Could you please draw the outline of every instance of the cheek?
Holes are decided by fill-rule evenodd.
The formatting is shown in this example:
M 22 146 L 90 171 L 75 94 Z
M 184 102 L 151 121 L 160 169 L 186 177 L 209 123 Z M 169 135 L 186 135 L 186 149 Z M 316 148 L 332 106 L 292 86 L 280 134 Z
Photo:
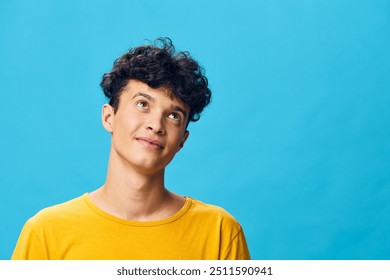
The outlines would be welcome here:
M 119 117 L 115 119 L 115 130 L 123 134 L 128 134 L 134 132 L 134 130 L 138 128 L 142 123 L 141 117 L 136 114 L 132 114 L 128 113 L 130 114 L 122 114 L 117 116 Z
M 172 139 L 171 144 L 172 142 L 172 148 L 176 150 L 176 153 L 179 149 L 180 150 L 182 142 L 184 141 L 184 138 L 183 133 L 178 133 L 175 135 L 171 135 L 173 136 Z
M 130 129 L 129 124 L 124 123 L 120 122 L 116 122 L 114 127 L 112 135 L 112 140 L 111 140 L 115 148 L 118 149 L 122 150 L 122 148 L 128 149 L 127 148 L 128 144 L 131 142 L 132 136 L 132 129 Z

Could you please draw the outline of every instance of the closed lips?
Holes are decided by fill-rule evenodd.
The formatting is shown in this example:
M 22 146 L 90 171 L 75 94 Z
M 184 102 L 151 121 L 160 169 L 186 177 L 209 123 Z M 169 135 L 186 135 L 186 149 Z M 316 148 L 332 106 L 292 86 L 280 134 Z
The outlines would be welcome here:
M 136 140 L 148 143 L 152 145 L 155 145 L 162 149 L 163 149 L 163 146 L 160 141 L 145 137 L 137 137 Z

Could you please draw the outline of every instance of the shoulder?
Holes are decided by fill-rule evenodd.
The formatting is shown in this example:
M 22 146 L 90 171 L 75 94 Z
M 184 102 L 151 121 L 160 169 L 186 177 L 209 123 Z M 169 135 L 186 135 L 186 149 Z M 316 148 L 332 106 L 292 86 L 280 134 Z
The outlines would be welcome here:
M 190 209 L 188 214 L 194 218 L 198 218 L 205 222 L 209 222 L 211 225 L 216 223 L 220 225 L 222 230 L 231 229 L 235 232 L 241 231 L 241 226 L 237 220 L 227 211 L 223 208 L 219 206 L 214 205 L 205 203 L 201 201 L 191 198 L 189 198 L 191 204 Z
M 45 208 L 41 210 L 28 220 L 28 224 L 38 226 L 48 225 L 52 222 L 62 220 L 66 220 L 70 217 L 74 218 L 76 216 L 83 212 L 87 208 L 84 199 L 85 193 L 84 195 L 70 200 L 62 203 Z
M 192 198 L 187 198 L 190 200 L 191 204 L 191 210 L 195 211 L 199 213 L 205 213 L 219 216 L 227 218 L 233 218 L 233 216 L 223 208 L 222 207 L 206 203 L 196 199 Z
M 206 233 L 209 244 L 218 244 L 219 255 L 218 259 L 238 259 L 250 259 L 250 256 L 243 230 L 238 221 L 227 211 L 221 207 L 205 203 L 194 199 L 190 199 L 191 206 L 188 212 L 190 222 L 191 220 L 193 226 L 195 222 L 196 224 L 195 228 L 200 230 L 196 233 L 200 234 L 199 231 Z

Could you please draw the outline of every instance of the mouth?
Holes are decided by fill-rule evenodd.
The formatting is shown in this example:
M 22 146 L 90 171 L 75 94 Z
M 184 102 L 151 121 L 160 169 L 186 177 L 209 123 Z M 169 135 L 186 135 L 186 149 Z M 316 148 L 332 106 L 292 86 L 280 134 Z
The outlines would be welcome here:
M 135 139 L 140 143 L 145 146 L 154 150 L 162 150 L 164 148 L 163 144 L 159 141 L 155 139 L 153 139 L 146 137 L 136 137 Z

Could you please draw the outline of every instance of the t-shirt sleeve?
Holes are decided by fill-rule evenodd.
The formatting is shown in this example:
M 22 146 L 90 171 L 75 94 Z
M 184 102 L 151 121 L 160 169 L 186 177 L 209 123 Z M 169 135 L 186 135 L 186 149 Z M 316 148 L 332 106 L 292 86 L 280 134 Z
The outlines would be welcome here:
M 228 248 L 222 258 L 224 260 L 250 260 L 250 255 L 245 236 L 244 235 L 242 228 L 241 227 L 238 233 L 231 242 Z
M 12 256 L 12 260 L 47 260 L 48 258 L 46 250 L 44 245 L 41 239 L 34 230 L 33 224 L 29 219 L 25 224 L 22 230 L 18 240 Z

